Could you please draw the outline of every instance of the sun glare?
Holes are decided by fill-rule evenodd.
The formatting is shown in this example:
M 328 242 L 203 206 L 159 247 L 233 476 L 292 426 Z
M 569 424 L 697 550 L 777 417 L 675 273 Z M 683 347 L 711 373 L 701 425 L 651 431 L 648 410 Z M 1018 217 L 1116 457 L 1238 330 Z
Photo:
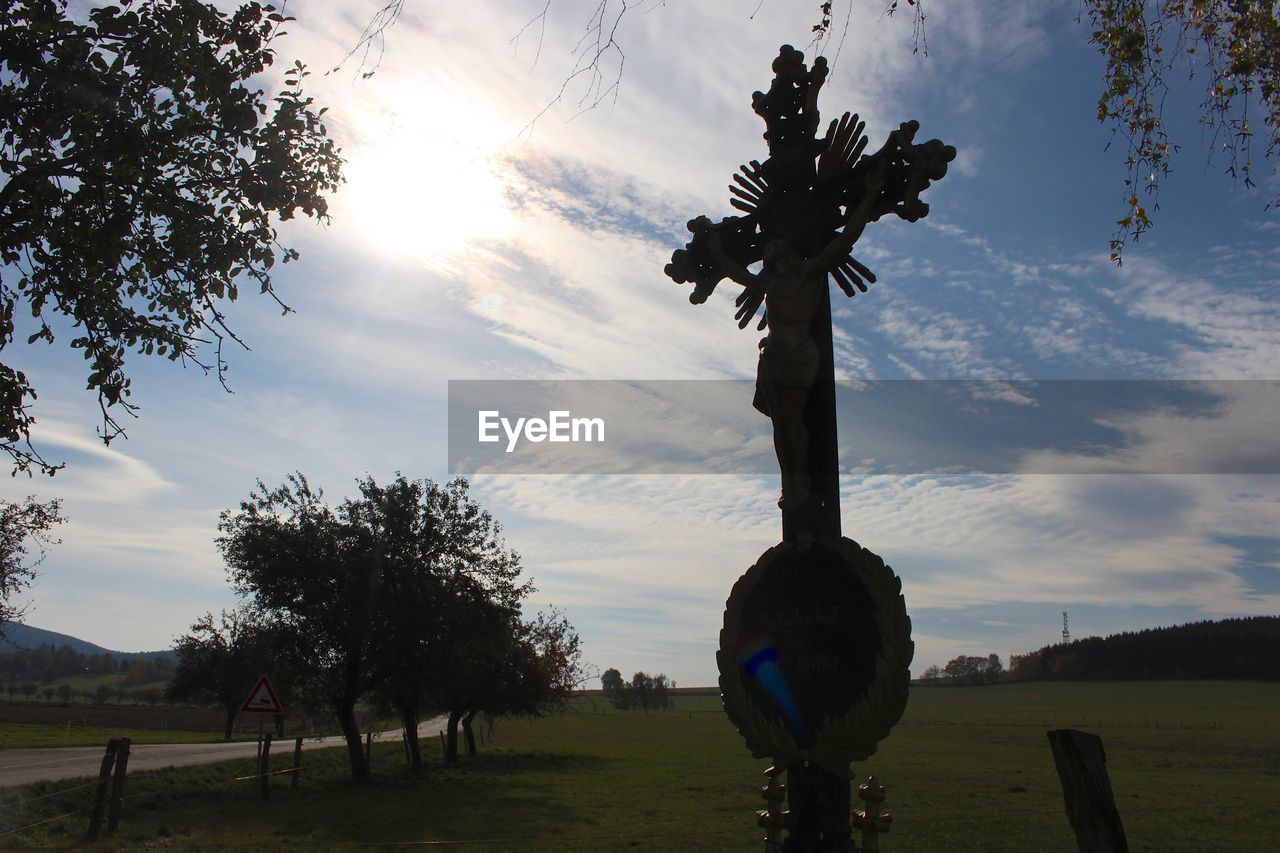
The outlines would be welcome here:
M 385 256 L 421 262 L 432 267 L 442 267 L 474 241 L 503 237 L 510 229 L 510 211 L 503 199 L 501 181 L 494 171 L 501 140 L 494 125 L 477 117 L 475 108 L 462 103 L 417 99 L 413 115 L 385 111 L 366 120 L 363 144 L 348 154 L 346 214 L 360 239 Z

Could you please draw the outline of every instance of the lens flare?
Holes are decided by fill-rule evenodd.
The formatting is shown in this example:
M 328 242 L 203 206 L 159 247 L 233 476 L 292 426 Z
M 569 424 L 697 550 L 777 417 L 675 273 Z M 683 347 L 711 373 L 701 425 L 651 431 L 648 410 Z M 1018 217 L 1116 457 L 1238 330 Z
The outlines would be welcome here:
M 807 723 L 791 695 L 785 676 L 777 664 L 779 653 L 776 645 L 768 635 L 761 633 L 746 639 L 739 648 L 737 657 L 745 674 L 758 682 L 778 705 L 801 737 L 808 731 Z

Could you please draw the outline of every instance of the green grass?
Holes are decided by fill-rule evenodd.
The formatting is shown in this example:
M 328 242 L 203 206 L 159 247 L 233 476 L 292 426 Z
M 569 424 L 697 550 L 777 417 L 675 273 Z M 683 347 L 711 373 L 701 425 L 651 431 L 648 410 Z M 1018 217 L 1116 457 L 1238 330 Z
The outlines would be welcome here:
M 129 847 L 184 849 L 373 846 L 432 841 L 441 848 L 489 851 L 743 850 L 760 848 L 754 816 L 766 762 L 750 758 L 712 696 L 678 694 L 674 712 L 616 712 L 597 696 L 582 697 L 576 714 L 533 721 L 498 721 L 495 739 L 476 758 L 445 768 L 433 741 L 423 741 L 431 764 L 420 777 L 409 774 L 398 742 L 376 747 L 372 785 L 351 786 L 342 749 L 309 752 L 299 789 L 278 776 L 270 804 L 261 803 L 253 783 L 232 781 L 253 771 L 250 761 L 131 776 L 121 829 L 109 843 Z M 1229 682 L 1095 684 L 1016 684 L 982 688 L 914 688 L 907 716 L 872 759 L 856 768 L 860 778 L 875 772 L 890 791 L 886 807 L 896 818 L 882 845 L 885 850 L 1069 853 L 1075 847 L 1044 730 L 1064 725 L 1094 731 L 1103 737 L 1113 786 L 1132 851 L 1271 851 L 1278 828 L 1274 810 L 1280 796 L 1280 685 Z M 68 783 L 0 792 L 0 831 L 87 806 L 91 792 Z M 0 838 L 0 846 L 26 847 L 74 844 L 85 830 L 87 815 L 80 814 Z M 277 746 L 276 767 L 288 766 L 291 743 Z
M 167 706 L 42 702 L 19 702 L 0 705 L 0 748 L 26 748 L 101 745 L 111 736 L 127 735 L 139 743 L 200 742 L 220 739 L 224 728 L 224 716 L 216 709 Z M 256 720 L 251 734 L 256 735 Z

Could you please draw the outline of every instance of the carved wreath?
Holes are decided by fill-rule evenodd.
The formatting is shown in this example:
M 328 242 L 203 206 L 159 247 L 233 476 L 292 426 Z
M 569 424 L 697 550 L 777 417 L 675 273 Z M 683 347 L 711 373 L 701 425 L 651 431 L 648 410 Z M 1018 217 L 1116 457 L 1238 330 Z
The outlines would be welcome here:
M 899 577 L 879 557 L 847 538 L 836 540 L 822 540 L 817 543 L 836 553 L 870 592 L 880 642 L 872 683 L 846 714 L 826 718 L 816 729 L 813 747 L 802 747 L 780 719 L 770 717 L 748 697 L 735 647 L 741 632 L 740 609 L 731 603 L 744 601 L 763 576 L 768 565 L 803 547 L 797 543 L 783 543 L 765 552 L 733 587 L 717 654 L 723 705 L 755 758 L 772 758 L 775 772 L 808 761 L 844 778 L 852 778 L 850 763 L 870 757 L 905 712 L 914 647 Z

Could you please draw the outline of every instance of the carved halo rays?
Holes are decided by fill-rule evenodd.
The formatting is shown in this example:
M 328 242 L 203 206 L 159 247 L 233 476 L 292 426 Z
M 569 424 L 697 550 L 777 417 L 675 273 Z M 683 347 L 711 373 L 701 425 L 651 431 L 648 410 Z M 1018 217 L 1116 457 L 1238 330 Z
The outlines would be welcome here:
M 733 180 L 738 184 L 727 187 L 735 197 L 730 199 L 730 205 L 750 215 L 756 214 L 769 192 L 768 184 L 761 172 L 761 164 L 754 160 L 748 165 L 740 165 L 740 173 L 733 174 Z
M 868 139 L 864 132 L 866 123 L 860 120 L 858 115 L 847 112 L 837 121 L 831 121 L 825 139 L 826 143 L 818 160 L 817 177 L 819 182 L 823 183 L 838 179 L 853 169 L 867 146 Z

